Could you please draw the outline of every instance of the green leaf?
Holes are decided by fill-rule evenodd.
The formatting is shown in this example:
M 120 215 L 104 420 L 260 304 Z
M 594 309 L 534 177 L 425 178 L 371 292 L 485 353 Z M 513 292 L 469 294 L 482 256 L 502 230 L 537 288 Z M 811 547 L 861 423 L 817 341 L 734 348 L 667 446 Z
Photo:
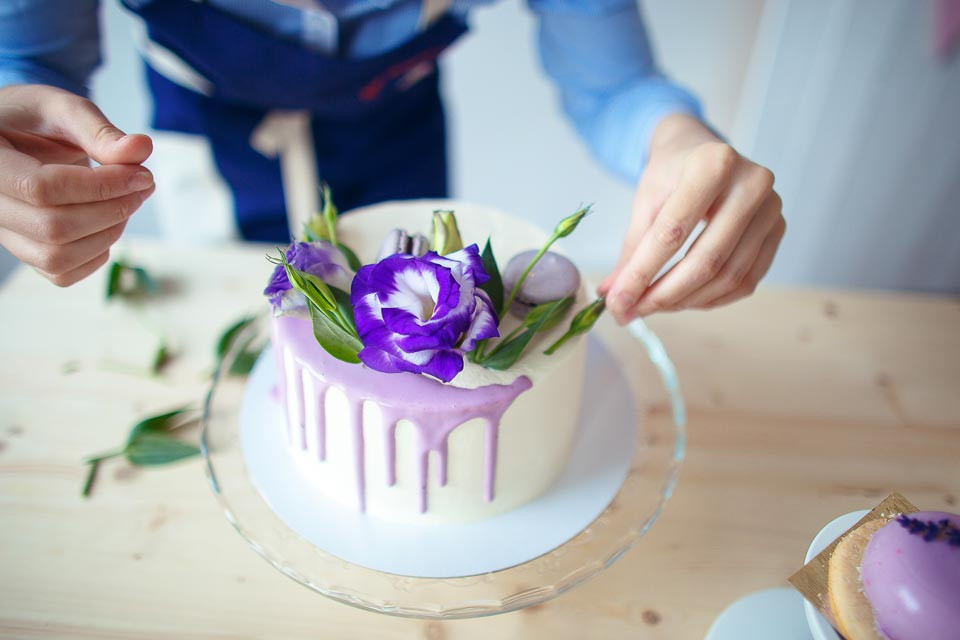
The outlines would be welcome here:
M 200 454 L 200 448 L 181 441 L 169 435 L 161 433 L 143 433 L 134 441 L 127 445 L 124 454 L 127 460 L 132 464 L 139 466 L 153 466 L 165 464 Z
M 119 262 L 115 261 L 110 264 L 107 283 L 106 298 L 108 300 L 119 294 L 120 281 L 124 266 Z
M 147 297 L 155 293 L 159 290 L 158 284 L 148 272 L 142 267 L 129 265 L 123 261 L 118 260 L 111 263 L 108 277 L 106 295 L 107 300 L 116 297 L 131 299 L 139 299 Z
M 154 353 L 150 368 L 151 374 L 158 375 L 161 371 L 171 360 L 171 356 L 166 343 L 163 339 L 161 339 Z
M 288 278 L 293 288 L 304 294 L 308 301 L 312 302 L 325 311 L 334 311 L 336 307 L 336 301 L 328 285 L 323 280 L 316 276 L 296 269 L 288 263 L 284 263 Z
M 484 269 L 489 277 L 489 280 L 479 287 L 491 298 L 494 309 L 498 311 L 502 308 L 504 291 L 502 279 L 497 262 L 492 250 L 489 237 L 482 252 L 481 258 Z
M 354 251 L 344 244 L 339 242 L 336 246 L 340 249 L 347 261 L 349 267 L 354 271 L 358 271 L 363 266 L 362 263 Z
M 153 277 L 142 267 L 128 267 L 134 276 L 134 288 L 137 295 L 150 295 L 155 293 L 159 290 L 159 286 Z
M 183 415 L 193 410 L 188 407 L 183 407 L 164 413 L 148 417 L 135 424 L 131 430 L 128 440 L 128 444 L 132 442 L 145 433 L 166 433 L 188 422 L 182 419 Z
M 255 320 L 250 316 L 245 316 L 228 327 L 221 335 L 217 342 L 215 349 L 215 355 L 218 363 L 222 360 L 239 334 Z
M 312 302 L 308 302 L 314 334 L 317 341 L 329 354 L 338 359 L 350 363 L 359 363 L 358 353 L 364 347 L 359 339 L 347 333 L 344 329 L 328 316 Z
M 246 348 L 240 351 L 232 361 L 229 369 L 227 373 L 231 376 L 241 376 L 249 374 L 256 363 L 262 351 L 262 348 L 250 350 Z
M 532 308 L 524 318 L 522 324 L 527 327 L 538 325 L 540 331 L 546 331 L 551 329 L 560 323 L 574 303 L 574 298 L 571 296 L 562 299 L 541 304 Z
M 277 260 L 283 265 L 293 288 L 303 293 L 306 298 L 315 336 L 320 346 L 337 359 L 352 363 L 359 362 L 358 353 L 363 347 L 356 330 L 352 306 L 347 293 L 328 285 L 316 276 L 298 270 L 289 264 L 282 252 Z
M 564 298 L 551 303 L 546 303 L 547 310 L 543 311 L 537 321 L 526 330 L 518 336 L 506 342 L 500 343 L 479 363 L 484 367 L 496 370 L 505 370 L 514 364 L 519 358 L 536 333 L 541 330 L 544 324 L 555 315 L 556 311 L 564 305 L 568 299 Z
M 169 433 L 174 429 L 192 421 L 182 419 L 182 415 L 192 410 L 185 408 L 181 408 L 146 418 L 133 425 L 124 448 L 87 457 L 84 462 L 90 466 L 81 492 L 84 497 L 89 497 L 101 462 L 112 458 L 123 456 L 131 463 L 137 465 L 159 465 L 200 454 L 200 448 L 178 440 Z
M 227 353 L 234 347 L 234 343 L 239 339 L 243 340 L 238 349 L 234 352 L 234 356 L 227 371 L 227 375 L 234 376 L 246 375 L 251 371 L 263 349 L 263 345 L 256 347 L 251 347 L 257 338 L 252 333 L 242 337 L 244 330 L 254 322 L 254 317 L 247 316 L 230 325 L 219 338 L 215 350 L 216 363 L 219 367 Z
M 350 299 L 350 294 L 336 287 L 329 286 L 336 302 L 339 315 L 342 319 L 348 332 L 354 336 L 357 336 L 354 312 Z

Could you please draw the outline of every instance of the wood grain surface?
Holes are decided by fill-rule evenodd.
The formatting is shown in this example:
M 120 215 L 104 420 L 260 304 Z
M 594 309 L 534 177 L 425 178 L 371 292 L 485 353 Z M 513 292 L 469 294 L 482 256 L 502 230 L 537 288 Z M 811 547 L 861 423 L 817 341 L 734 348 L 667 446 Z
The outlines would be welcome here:
M 165 280 L 166 295 L 139 308 L 104 303 L 102 273 L 71 289 L 57 290 L 28 269 L 16 271 L 0 292 L 0 635 L 5 638 L 243 639 L 266 638 L 460 639 L 702 638 L 714 617 L 731 601 L 755 589 L 786 585 L 819 528 L 839 514 L 871 507 L 895 489 L 923 509 L 960 510 L 960 305 L 957 300 L 917 295 L 764 289 L 748 300 L 720 310 L 657 316 L 651 322 L 675 360 L 689 408 L 689 451 L 676 491 L 660 520 L 635 548 L 601 576 L 548 604 L 493 618 L 446 622 L 399 619 L 356 610 L 316 595 L 275 571 L 243 542 L 221 514 L 197 459 L 160 469 L 136 470 L 117 460 L 105 463 L 91 499 L 80 498 L 84 456 L 120 445 L 133 421 L 147 413 L 202 400 L 213 359 L 213 345 L 220 331 L 245 312 L 261 308 L 259 289 L 266 278 L 265 247 L 188 249 L 138 242 L 127 245 L 125 255 Z M 134 373 L 148 362 L 158 330 L 169 339 L 176 358 L 158 379 Z

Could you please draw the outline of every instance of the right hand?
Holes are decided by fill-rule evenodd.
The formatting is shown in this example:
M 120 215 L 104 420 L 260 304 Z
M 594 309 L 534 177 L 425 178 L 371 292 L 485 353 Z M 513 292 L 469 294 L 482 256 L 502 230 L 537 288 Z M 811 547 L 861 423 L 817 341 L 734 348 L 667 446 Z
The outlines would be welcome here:
M 0 89 L 0 243 L 12 254 L 58 286 L 69 286 L 91 274 L 109 260 L 109 247 L 119 239 L 129 218 L 154 190 L 153 176 L 142 164 L 152 152 L 152 141 L 145 135 L 127 135 L 112 125 L 92 102 L 69 92 L 45 85 L 16 85 Z M 102 166 L 90 167 L 91 158 Z

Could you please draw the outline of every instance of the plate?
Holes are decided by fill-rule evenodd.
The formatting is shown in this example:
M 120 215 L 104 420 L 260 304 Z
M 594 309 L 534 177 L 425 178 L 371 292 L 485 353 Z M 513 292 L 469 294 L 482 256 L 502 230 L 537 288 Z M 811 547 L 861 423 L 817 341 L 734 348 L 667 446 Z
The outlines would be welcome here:
M 754 592 L 740 598 L 726 608 L 716 619 L 708 631 L 704 640 L 766 640 L 773 638 L 780 640 L 812 640 L 801 606 L 802 594 L 791 588 L 773 588 Z
M 242 447 L 241 412 L 249 378 L 228 373 L 246 345 L 267 343 L 269 332 L 268 316 L 264 312 L 239 335 L 215 375 L 205 403 L 202 445 L 210 484 L 228 520 L 251 547 L 285 575 L 316 592 L 352 606 L 393 615 L 433 619 L 469 618 L 508 612 L 547 601 L 597 575 L 632 548 L 652 526 L 672 493 L 685 450 L 684 409 L 675 371 L 658 337 L 638 319 L 624 331 L 604 317 L 591 334 L 599 339 L 625 381 L 638 417 L 631 437 L 633 446 L 625 479 L 613 499 L 599 515 L 565 542 L 531 559 L 500 570 L 461 577 L 416 577 L 374 569 L 341 557 L 301 535 L 273 510 L 252 479 Z
M 863 517 L 868 514 L 870 510 L 862 510 L 845 514 L 836 518 L 823 527 L 810 544 L 803 564 L 808 563 L 832 542 L 843 534 Z M 815 640 L 843 640 L 832 626 L 808 600 L 804 599 L 803 606 L 807 622 Z

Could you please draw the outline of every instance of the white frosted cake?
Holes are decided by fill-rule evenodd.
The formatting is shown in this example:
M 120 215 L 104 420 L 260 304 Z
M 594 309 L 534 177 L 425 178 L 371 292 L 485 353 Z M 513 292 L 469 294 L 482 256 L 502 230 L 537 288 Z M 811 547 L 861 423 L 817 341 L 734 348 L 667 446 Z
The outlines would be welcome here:
M 570 330 L 573 316 L 591 303 L 577 273 L 562 309 L 551 307 L 557 318 L 540 326 L 515 362 L 499 367 L 510 340 L 532 328 L 536 312 L 523 321 L 514 312 L 490 318 L 491 298 L 479 287 L 487 276 L 478 271 L 473 281 L 467 266 L 489 239 L 507 283 L 518 270 L 508 258 L 543 247 L 551 236 L 523 221 L 487 207 L 448 201 L 389 202 L 339 216 L 333 241 L 349 247 L 364 266 L 355 272 L 343 263 L 305 270 L 331 286 L 351 292 L 350 299 L 320 318 L 294 299 L 300 289 L 273 294 L 272 345 L 276 361 L 278 398 L 285 413 L 291 462 L 310 480 L 309 489 L 375 518 L 423 523 L 463 522 L 491 517 L 535 499 L 554 482 L 566 464 L 579 426 L 586 353 L 585 337 Z M 453 210 L 464 249 L 457 252 L 391 256 L 381 244 L 402 228 L 405 240 L 430 231 L 434 210 Z M 522 282 L 519 293 L 555 288 L 551 260 L 573 265 L 550 251 Z M 566 334 L 560 346 L 549 355 L 543 352 Z M 330 332 L 344 337 L 330 348 Z M 544 311 L 543 299 L 526 301 Z

